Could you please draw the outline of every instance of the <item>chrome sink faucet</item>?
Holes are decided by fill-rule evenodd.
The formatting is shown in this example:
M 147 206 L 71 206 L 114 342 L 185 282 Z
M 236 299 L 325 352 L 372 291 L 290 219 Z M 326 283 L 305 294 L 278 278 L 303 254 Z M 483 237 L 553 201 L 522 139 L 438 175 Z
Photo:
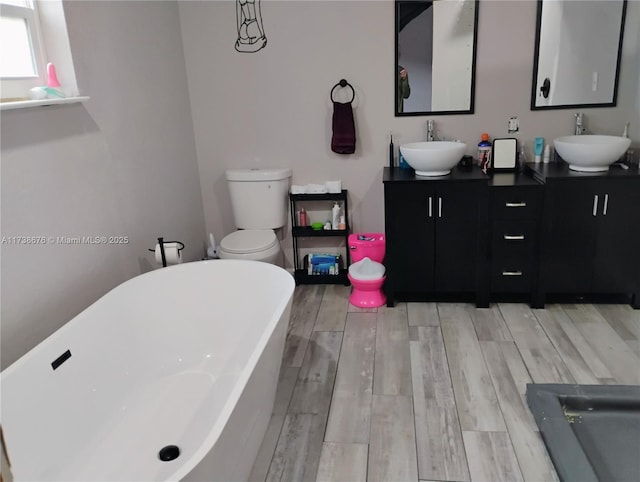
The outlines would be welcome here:
M 435 124 L 434 120 L 430 119 L 431 120 L 427 120 L 427 142 L 435 141 L 435 137 L 434 132 Z
M 583 114 L 581 113 L 576 113 L 575 115 L 574 113 L 575 119 L 575 135 L 582 135 L 586 130 L 583 125 Z

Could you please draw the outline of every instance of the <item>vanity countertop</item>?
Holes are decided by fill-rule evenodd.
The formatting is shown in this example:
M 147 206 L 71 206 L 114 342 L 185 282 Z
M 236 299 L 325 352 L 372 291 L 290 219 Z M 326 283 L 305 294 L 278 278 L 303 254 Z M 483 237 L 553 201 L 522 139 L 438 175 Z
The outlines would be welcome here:
M 526 163 L 526 173 L 541 182 L 552 179 L 569 179 L 600 178 L 621 178 L 640 177 L 640 171 L 637 166 L 633 166 L 628 169 L 624 169 L 617 165 L 611 165 L 608 171 L 596 172 L 582 172 L 570 170 L 568 164 L 564 162 L 555 162 L 551 163 Z
M 383 182 L 421 182 L 444 181 L 470 181 L 487 180 L 491 178 L 482 172 L 482 170 L 475 166 L 471 168 L 466 168 L 454 167 L 449 175 L 429 177 L 416 176 L 414 169 L 408 169 L 395 167 L 392 169 L 385 166 L 383 173 Z

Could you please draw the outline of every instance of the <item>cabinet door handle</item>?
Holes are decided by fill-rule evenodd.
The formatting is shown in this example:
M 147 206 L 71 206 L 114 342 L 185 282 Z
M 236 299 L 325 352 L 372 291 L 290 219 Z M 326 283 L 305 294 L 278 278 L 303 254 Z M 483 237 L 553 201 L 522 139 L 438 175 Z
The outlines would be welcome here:
M 431 218 L 432 216 L 432 198 L 433 197 L 429 196 L 428 201 L 428 217 Z
M 603 215 L 605 216 L 607 215 L 608 205 L 608 201 L 609 195 L 607 194 L 605 194 L 603 210 Z
M 442 216 L 442 206 L 443 204 L 442 197 L 438 197 L 438 217 L 441 218 Z
M 504 237 L 505 240 L 513 241 L 518 240 L 523 240 L 525 239 L 525 235 L 511 235 L 505 234 Z
M 506 202 L 505 205 L 506 207 L 511 208 L 516 208 L 525 207 L 527 206 L 526 202 Z
M 524 272 L 520 271 L 503 271 L 502 274 L 504 276 L 522 276 Z
M 594 195 L 594 197 L 593 208 L 592 213 L 594 217 L 597 216 L 598 197 L 598 195 Z

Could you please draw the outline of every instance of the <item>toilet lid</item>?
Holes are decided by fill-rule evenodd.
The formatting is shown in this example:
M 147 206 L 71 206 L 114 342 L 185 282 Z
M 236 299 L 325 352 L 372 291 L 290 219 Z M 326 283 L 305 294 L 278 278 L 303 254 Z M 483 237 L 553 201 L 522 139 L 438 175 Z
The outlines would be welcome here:
M 351 277 L 357 280 L 374 280 L 382 278 L 385 273 L 385 268 L 383 264 L 373 261 L 369 257 L 364 257 L 362 260 L 352 264 L 349 268 L 349 273 Z
M 244 254 L 267 250 L 278 243 L 277 238 L 273 230 L 240 230 L 230 234 L 223 238 L 220 244 L 221 249 L 229 253 Z

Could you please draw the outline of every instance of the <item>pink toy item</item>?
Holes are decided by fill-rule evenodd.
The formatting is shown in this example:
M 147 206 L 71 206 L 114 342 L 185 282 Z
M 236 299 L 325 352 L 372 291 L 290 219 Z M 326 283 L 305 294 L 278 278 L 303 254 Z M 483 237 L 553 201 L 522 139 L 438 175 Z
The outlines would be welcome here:
M 349 298 L 349 303 L 356 307 L 367 308 L 373 308 L 383 306 L 386 302 L 386 297 L 381 289 L 386 277 L 376 280 L 362 281 L 364 280 L 355 280 L 352 276 L 348 274 L 348 277 L 354 288 Z
M 57 88 L 61 87 L 61 85 L 58 80 L 55 67 L 53 63 L 48 63 L 47 66 L 47 71 L 48 75 L 47 82 L 47 87 Z
M 348 242 L 352 264 L 361 260 L 365 257 L 367 257 L 376 262 L 382 263 L 385 255 L 385 237 L 383 233 L 356 233 L 348 235 Z

